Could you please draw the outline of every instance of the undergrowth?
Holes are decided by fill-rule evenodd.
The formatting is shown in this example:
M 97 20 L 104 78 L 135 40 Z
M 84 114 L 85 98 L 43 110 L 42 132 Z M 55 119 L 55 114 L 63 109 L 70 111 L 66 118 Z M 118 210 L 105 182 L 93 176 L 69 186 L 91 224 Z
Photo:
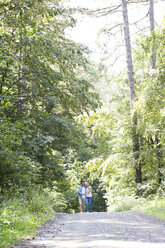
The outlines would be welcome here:
M 164 221 L 165 221 L 165 199 L 156 199 L 154 200 L 146 201 L 146 203 L 138 209 L 146 213 L 154 216 Z
M 132 197 L 126 197 L 122 199 L 115 204 L 109 206 L 108 211 L 122 212 L 123 211 L 140 211 L 156 217 L 164 221 L 165 221 L 165 199 L 162 199 L 156 198 L 152 200 L 143 198 L 140 198 L 136 199 Z
M 21 195 L 20 194 L 11 199 L 5 200 L 1 203 L 0 208 L 0 248 L 4 248 L 11 244 L 15 244 L 24 238 L 28 236 L 32 236 L 36 234 L 36 228 L 54 217 L 56 211 L 62 211 L 66 203 L 64 199 L 56 192 L 52 192 L 48 190 L 42 190 L 32 189 Z

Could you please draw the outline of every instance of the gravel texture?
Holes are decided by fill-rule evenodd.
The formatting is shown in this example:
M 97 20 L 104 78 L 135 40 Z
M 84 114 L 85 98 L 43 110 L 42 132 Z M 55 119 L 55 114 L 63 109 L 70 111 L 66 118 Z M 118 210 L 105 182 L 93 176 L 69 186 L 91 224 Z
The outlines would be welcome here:
M 95 212 L 93 213 L 63 214 L 57 214 L 57 218 L 49 222 L 44 226 L 38 230 L 38 234 L 35 238 L 27 240 L 14 247 L 19 248 L 88 248 L 165 248 L 165 223 L 151 216 L 138 212 L 134 212 L 100 213 Z

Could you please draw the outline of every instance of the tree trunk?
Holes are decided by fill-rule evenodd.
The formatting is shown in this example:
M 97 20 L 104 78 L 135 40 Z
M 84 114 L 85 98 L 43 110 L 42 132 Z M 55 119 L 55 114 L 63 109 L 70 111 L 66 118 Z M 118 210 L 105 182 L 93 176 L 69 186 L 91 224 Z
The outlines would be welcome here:
M 26 105 L 25 104 L 25 97 L 26 93 L 25 90 L 26 86 L 26 82 L 25 75 L 26 67 L 23 60 L 24 60 L 26 47 L 24 44 L 23 39 L 23 34 L 22 27 L 19 28 L 20 43 L 19 60 L 20 65 L 19 66 L 19 72 L 18 76 L 19 80 L 18 95 L 18 110 L 19 114 L 23 114 Z M 20 20 L 22 20 L 22 10 L 20 10 Z
M 162 180 L 163 175 L 162 174 L 162 170 L 161 172 L 162 168 L 162 163 L 163 165 L 162 156 L 161 147 L 161 143 L 157 134 L 155 138 L 156 147 L 156 151 L 158 162 L 158 170 L 157 174 L 158 178 L 158 183 L 160 184 Z
M 3 93 L 3 86 L 1 85 L 3 85 L 6 78 L 9 64 L 10 63 L 6 62 L 6 68 L 3 74 L 0 86 L 0 94 L 2 97 Z M 1 105 L 1 101 L 0 99 L 0 103 Z
M 130 34 L 129 27 L 128 15 L 127 8 L 127 4 L 126 0 L 122 0 L 123 15 L 124 27 L 124 34 L 126 49 L 127 66 L 128 74 L 128 78 L 130 94 L 131 104 L 132 105 L 135 99 L 134 79 L 133 74 L 132 53 L 131 50 Z
M 150 16 L 149 20 L 150 18 L 150 31 L 153 32 L 155 28 L 154 17 L 154 0 L 150 0 L 150 6 L 149 15 L 150 13 L 149 18 Z M 152 59 L 151 63 L 152 69 L 156 69 L 156 53 L 155 46 L 153 43 L 152 52 Z
M 161 183 L 162 179 L 162 174 L 161 170 L 163 166 L 162 153 L 161 148 L 161 144 L 159 139 L 158 134 L 155 136 L 156 150 L 156 154 L 158 162 L 157 174 L 158 178 L 158 182 Z M 150 0 L 150 30 L 152 32 L 154 32 L 155 28 L 154 15 L 154 0 Z M 151 63 L 152 69 L 156 69 L 156 49 L 154 43 L 154 38 L 153 40 L 152 55 L 152 59 Z M 153 77 L 154 79 L 154 74 Z
M 127 66 L 128 76 L 129 88 L 130 94 L 130 98 L 131 106 L 132 108 L 136 97 L 135 94 L 134 79 L 133 72 L 132 55 L 130 38 L 130 34 L 128 17 L 127 4 L 126 0 L 122 0 L 122 10 L 123 14 L 124 30 L 124 34 L 126 49 Z M 132 122 L 132 133 L 133 149 L 134 157 L 136 162 L 135 169 L 135 182 L 137 183 L 141 183 L 142 181 L 142 174 L 140 156 L 140 150 L 139 139 L 139 135 L 137 131 L 137 123 L 138 125 L 137 112 L 133 113 Z
M 150 29 L 152 32 L 155 28 L 154 19 L 154 0 L 150 0 L 150 8 L 149 12 L 150 16 L 149 14 L 150 20 Z
M 0 85 L 0 96 L 2 96 L 2 92 L 3 90 L 2 85 Z M 0 105 L 1 103 L 1 98 L 0 100 Z

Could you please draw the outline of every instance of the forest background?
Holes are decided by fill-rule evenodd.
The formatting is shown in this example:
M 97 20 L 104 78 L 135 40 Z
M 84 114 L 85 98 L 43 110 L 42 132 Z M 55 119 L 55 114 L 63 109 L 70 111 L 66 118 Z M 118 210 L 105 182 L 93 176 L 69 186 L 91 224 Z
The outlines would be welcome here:
M 77 190 L 81 178 L 89 181 L 95 191 L 95 200 L 93 206 L 93 211 L 119 211 L 150 207 L 150 211 L 160 217 L 164 216 L 165 178 L 164 154 L 165 130 L 165 38 L 165 27 L 163 23 L 158 27 L 154 25 L 154 1 L 119 1 L 104 8 L 91 9 L 67 7 L 60 1 L 29 0 L 21 1 L 4 0 L 0 2 L 1 15 L 0 24 L 0 129 L 0 231 L 0 247 L 5 247 L 9 244 L 17 242 L 21 238 L 35 232 L 36 227 L 54 216 L 55 211 L 73 212 L 78 211 Z M 106 27 L 99 35 L 107 37 L 104 45 L 100 49 L 105 56 L 97 63 L 90 58 L 91 51 L 87 46 L 77 43 L 68 37 L 68 33 L 76 24 L 75 16 L 77 13 L 98 18 L 103 15 L 120 15 L 122 23 Z M 119 63 L 119 74 L 111 72 L 110 62 L 106 63 L 106 43 L 120 32 L 127 44 L 126 50 L 128 70 Z M 147 26 L 140 29 L 130 48 L 130 40 L 127 36 L 130 25 L 125 22 L 125 7 L 131 8 L 132 4 L 146 9 Z M 134 97 L 131 99 L 131 91 L 133 85 Z M 132 61 L 132 72 L 130 68 L 130 57 Z M 120 45 L 117 53 L 121 54 Z M 136 25 L 143 26 L 140 21 Z M 115 53 L 119 47 L 115 47 Z M 133 75 L 130 83 L 130 75 Z

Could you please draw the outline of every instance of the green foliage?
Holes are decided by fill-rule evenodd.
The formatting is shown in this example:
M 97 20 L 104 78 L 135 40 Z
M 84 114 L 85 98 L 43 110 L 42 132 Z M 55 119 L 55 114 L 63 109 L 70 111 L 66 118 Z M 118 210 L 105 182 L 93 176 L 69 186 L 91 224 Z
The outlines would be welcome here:
M 22 146 L 22 140 L 25 139 L 28 134 L 27 128 L 28 126 L 28 121 L 17 121 L 13 123 L 7 120 L 1 120 L 0 135 L 0 163 L 1 169 L 0 182 L 0 186 L 2 190 L 8 189 L 12 188 L 14 190 L 21 186 L 29 186 L 33 183 L 37 181 L 40 168 L 41 167 L 38 162 L 34 160 L 25 154 L 24 149 Z
M 92 211 L 95 212 L 106 212 L 107 210 L 107 208 L 105 196 L 106 191 L 105 190 L 103 184 L 99 179 L 96 179 L 91 183 L 94 194 L 94 199 L 92 203 Z
M 164 221 L 165 219 L 165 200 L 163 199 L 159 199 L 157 198 L 153 200 L 148 200 L 144 198 L 139 198 L 137 199 L 133 197 L 129 197 L 123 198 L 121 197 L 118 202 L 118 203 L 115 204 L 110 206 L 108 209 L 108 211 L 114 211 L 118 212 L 127 211 L 140 211 L 156 217 Z
M 127 76 L 125 72 L 117 76 L 113 76 L 109 77 L 109 86 L 107 90 L 110 92 L 108 111 L 107 108 L 89 115 L 91 116 L 83 115 L 79 118 L 79 122 L 83 124 L 86 130 L 88 136 L 94 149 L 90 149 L 91 158 L 89 158 L 86 167 L 86 172 L 90 174 L 91 180 L 99 178 L 103 186 L 108 209 L 116 209 L 117 211 L 134 209 L 134 205 L 139 205 L 142 199 L 152 199 L 156 196 L 160 197 L 164 197 L 164 181 L 165 163 L 164 156 L 165 152 L 164 148 L 165 144 L 164 135 L 165 120 L 164 115 L 165 98 L 164 69 L 164 62 L 162 58 L 164 57 L 164 26 L 149 36 L 140 37 L 136 44 L 136 48 L 134 52 L 135 61 L 134 66 L 135 70 L 136 92 L 137 98 L 134 104 L 132 113 L 130 108 Z M 137 156 L 133 150 L 132 137 L 133 134 L 131 128 L 134 112 L 137 116 L 137 130 L 140 148 Z M 139 163 L 142 168 L 142 183 L 138 185 L 135 181 L 135 165 Z M 157 64 L 155 70 L 151 69 L 151 56 L 153 52 L 153 44 L 156 52 Z M 105 104 L 107 99 L 106 94 L 102 97 Z M 138 161 L 134 158 L 139 157 Z
M 146 213 L 154 216 L 164 221 L 165 221 L 165 200 L 163 199 L 155 199 L 157 200 L 148 201 L 142 206 L 141 206 L 140 210 Z
M 41 224 L 46 220 L 54 216 L 54 211 L 63 211 L 70 212 L 77 207 L 77 187 L 82 174 L 85 159 L 90 155 L 87 151 L 90 144 L 82 126 L 76 122 L 76 118 L 84 112 L 88 113 L 98 107 L 99 101 L 91 82 L 90 76 L 87 70 L 88 62 L 84 54 L 86 49 L 81 45 L 74 42 L 66 37 L 66 29 L 74 26 L 75 21 L 68 10 L 64 8 L 61 1 L 30 0 L 22 1 L 5 0 L 0 2 L 1 13 L 0 28 L 0 172 L 0 199 L 1 207 L 2 235 L 0 241 L 5 248 L 8 243 L 13 243 L 21 238 L 34 232 L 36 226 Z M 36 187 L 43 188 L 36 191 Z
M 15 243 L 19 241 L 23 238 L 30 235 L 31 236 L 36 233 L 36 227 L 39 226 L 55 216 L 55 211 L 63 211 L 66 207 L 66 203 L 62 195 L 61 195 L 55 191 L 51 191 L 48 189 L 43 190 L 39 189 L 31 189 L 29 187 L 25 194 L 17 194 L 17 197 L 9 200 L 5 200 L 3 204 L 1 204 L 0 209 L 0 247 L 7 247 L 7 245 Z
M 119 203 L 114 205 L 113 205 L 110 207 L 109 207 L 108 211 L 115 211 L 119 212 L 126 211 L 141 211 L 150 215 L 152 215 L 164 221 L 165 219 L 165 200 L 163 199 L 157 199 L 159 198 L 152 200 L 147 200 L 144 198 L 142 198 L 136 199 L 132 197 L 128 197 L 124 199 L 121 198 Z
M 65 9 L 60 1 L 30 0 L 22 1 L 18 0 L 14 1 L 9 0 L 7 1 L 1 1 L 0 42 L 1 46 L 0 65 L 0 115 L 1 119 L 0 124 L 0 164 L 1 176 L 0 185 L 3 195 L 6 189 L 14 194 L 15 191 L 22 187 L 27 187 L 33 184 L 52 188 L 55 181 L 62 182 L 57 185 L 65 191 L 65 187 L 70 189 L 70 183 L 65 184 L 66 174 L 67 169 L 65 166 L 67 158 L 73 153 L 72 162 L 79 154 L 82 147 L 88 144 L 81 126 L 76 123 L 75 119 L 79 114 L 95 109 L 98 105 L 98 97 L 88 79 L 86 68 L 88 62 L 84 55 L 84 47 L 68 39 L 65 34 L 66 28 L 74 26 L 74 20 L 67 9 Z
M 125 197 L 118 198 L 118 202 L 115 203 L 108 207 L 108 211 L 113 211 L 117 212 L 128 211 L 137 210 L 143 206 L 143 205 L 147 203 L 146 202 L 145 198 L 139 198 L 137 199 L 131 196 L 127 196 L 124 198 Z

